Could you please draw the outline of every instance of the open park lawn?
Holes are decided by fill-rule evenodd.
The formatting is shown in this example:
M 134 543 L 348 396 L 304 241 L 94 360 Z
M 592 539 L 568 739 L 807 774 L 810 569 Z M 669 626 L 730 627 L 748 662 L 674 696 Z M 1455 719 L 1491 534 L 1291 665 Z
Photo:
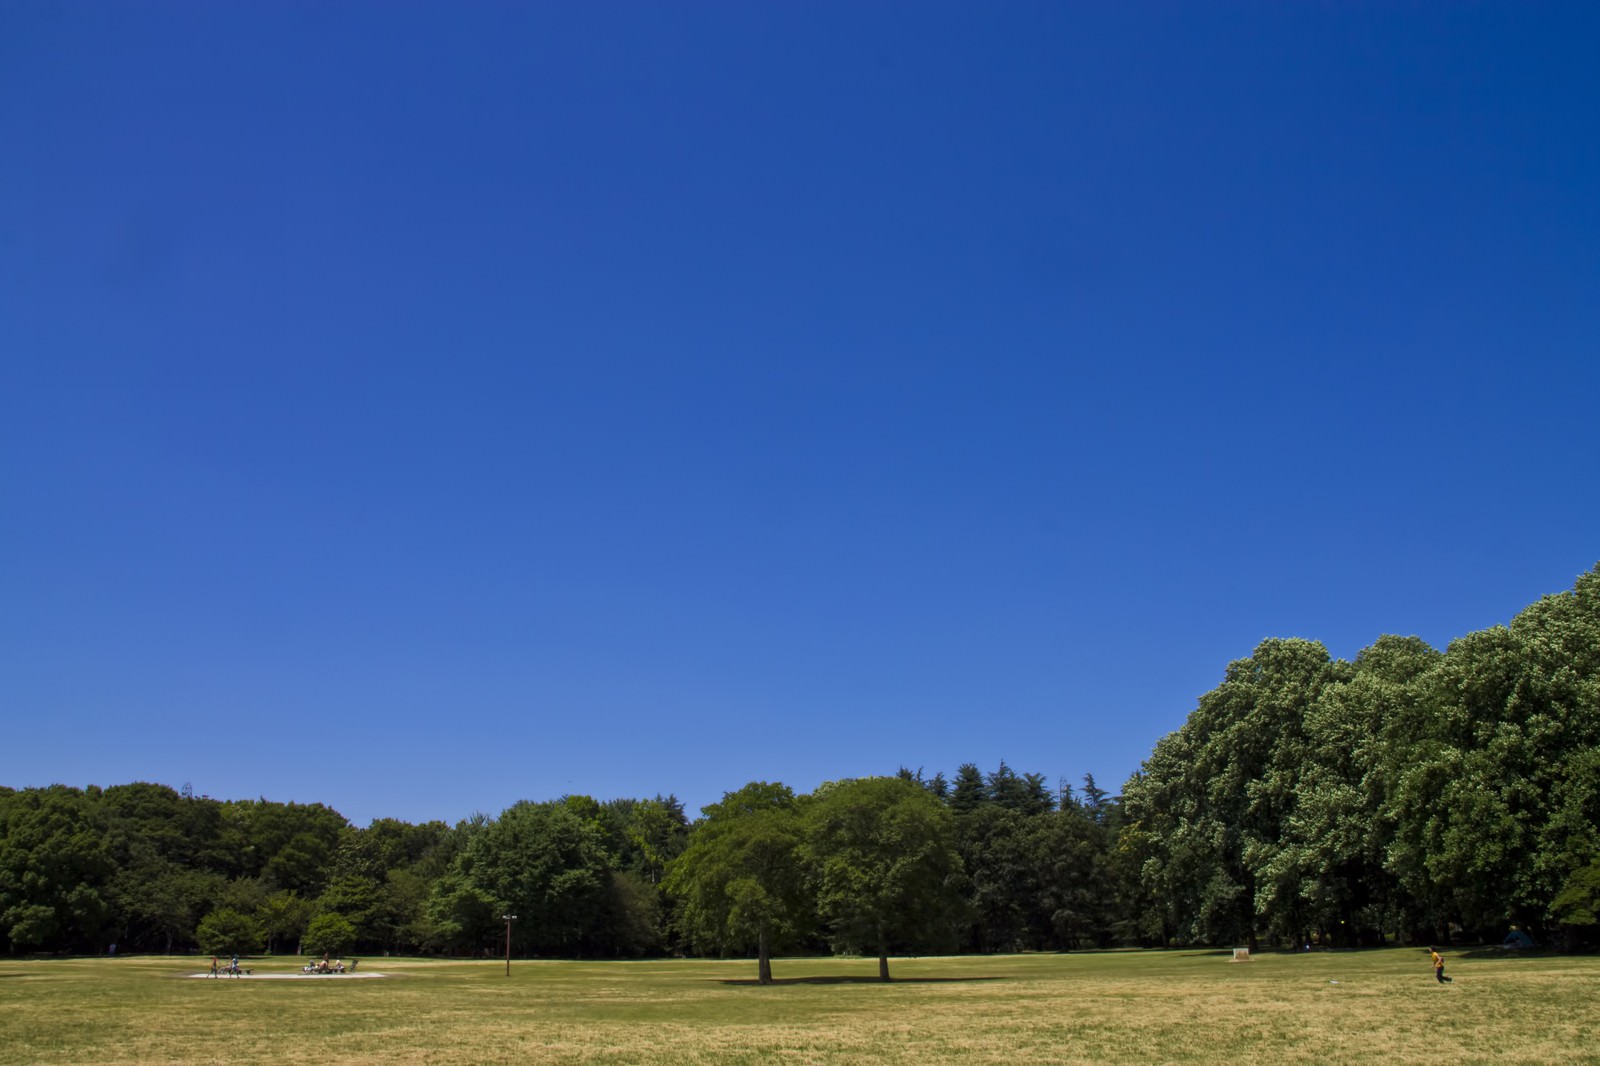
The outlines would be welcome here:
M 1259 955 L 1248 963 L 1231 963 L 1228 952 L 1133 952 L 892 960 L 893 983 L 877 983 L 875 959 L 777 959 L 774 986 L 757 986 L 753 961 L 513 962 L 509 979 L 502 963 L 363 958 L 357 973 L 388 974 L 384 979 L 339 976 L 263 979 L 264 974 L 298 974 L 299 959 L 248 959 L 254 978 L 195 978 L 210 960 L 187 957 L 2 961 L 0 965 L 0 1062 L 9 1063 L 625 1063 L 1226 1063 L 1249 1062 L 1462 1064 L 1475 1062 L 1600 1063 L 1600 958 L 1449 953 L 1453 985 L 1436 985 L 1424 950 Z

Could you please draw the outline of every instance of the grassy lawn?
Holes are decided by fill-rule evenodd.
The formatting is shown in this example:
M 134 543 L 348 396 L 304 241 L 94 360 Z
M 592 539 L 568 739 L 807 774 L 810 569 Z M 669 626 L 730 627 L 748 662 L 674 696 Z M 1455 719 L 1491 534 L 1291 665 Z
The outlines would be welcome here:
M 1236 965 L 1225 952 L 1145 952 L 892 960 L 893 983 L 877 983 L 875 960 L 777 960 L 775 987 L 754 984 L 754 962 L 656 961 L 628 963 L 514 962 L 508 979 L 502 963 L 365 958 L 360 968 L 392 975 L 385 979 L 193 979 L 210 961 L 191 957 L 0 961 L 0 1063 L 303 1063 L 317 1061 L 459 1064 L 506 1062 L 681 1063 L 1121 1063 L 1144 1062 L 1464 1063 L 1469 1062 L 1600 1063 L 1600 958 L 1450 956 L 1451 986 L 1436 985 L 1423 950 L 1267 955 Z M 257 960 L 256 974 L 298 972 L 299 959 Z

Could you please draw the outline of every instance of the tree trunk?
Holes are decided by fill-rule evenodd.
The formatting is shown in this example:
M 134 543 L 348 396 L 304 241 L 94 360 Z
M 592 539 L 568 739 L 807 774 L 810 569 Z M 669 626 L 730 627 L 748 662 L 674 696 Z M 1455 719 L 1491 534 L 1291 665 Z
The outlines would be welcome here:
M 763 929 L 758 936 L 758 980 L 761 985 L 768 985 L 772 983 L 771 963 L 767 931 Z
M 886 982 L 891 981 L 889 969 L 888 957 L 886 952 L 880 952 L 878 961 L 879 963 L 879 980 Z

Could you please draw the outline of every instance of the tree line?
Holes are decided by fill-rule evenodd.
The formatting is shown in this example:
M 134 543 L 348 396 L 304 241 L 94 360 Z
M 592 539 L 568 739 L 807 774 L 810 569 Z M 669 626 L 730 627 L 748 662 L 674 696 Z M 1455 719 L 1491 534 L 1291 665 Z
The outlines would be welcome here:
M 1497 940 L 1513 925 L 1535 937 L 1575 946 L 1592 935 L 1600 918 L 1600 569 L 1597 565 L 1567 592 L 1544 597 L 1504 625 L 1473 633 L 1438 651 L 1415 638 L 1383 636 L 1350 662 L 1332 660 L 1323 645 L 1305 640 L 1264 640 L 1251 657 L 1229 664 L 1223 683 L 1203 697 L 1182 728 L 1162 739 L 1123 790 L 1123 846 L 1140 868 L 1133 914 L 1142 935 L 1169 943 L 1301 942 L 1311 937 L 1350 945 L 1393 938 Z
M 1510 624 L 1467 635 L 1439 652 L 1415 638 L 1384 636 L 1347 663 L 1311 640 L 1268 639 L 1237 663 L 1114 796 L 1087 777 L 1074 789 L 1036 773 L 962 765 L 951 777 L 915 771 L 826 783 L 803 795 L 778 782 L 749 782 L 690 820 L 676 798 L 527 802 L 451 825 L 379 819 L 360 829 L 325 805 L 215 799 L 157 784 L 0 789 L 0 947 L 16 952 L 190 951 L 496 954 L 508 949 L 519 955 L 628 958 L 669 952 L 753 956 L 765 981 L 775 952 L 847 952 L 879 957 L 881 977 L 896 952 L 1054 950 L 1123 945 L 1331 944 L 1499 939 L 1511 925 L 1566 948 L 1587 943 L 1600 925 L 1600 565 L 1565 592 L 1529 605 Z

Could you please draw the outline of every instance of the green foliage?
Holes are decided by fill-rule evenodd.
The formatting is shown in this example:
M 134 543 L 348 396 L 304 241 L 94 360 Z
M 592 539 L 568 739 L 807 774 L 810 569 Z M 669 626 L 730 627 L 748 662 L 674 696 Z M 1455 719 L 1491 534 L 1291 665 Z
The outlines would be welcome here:
M 975 808 L 957 820 L 958 849 L 967 878 L 964 886 L 972 923 L 972 947 L 985 952 L 1021 950 L 1037 946 L 1031 926 L 1040 909 L 1042 863 L 1034 851 L 1029 819 L 1015 809 L 989 804 Z
M 313 955 L 339 955 L 345 953 L 355 944 L 357 937 L 356 927 L 342 915 L 331 911 L 314 916 L 307 924 L 303 938 L 304 952 Z
M 1103 793 L 1091 808 L 1064 807 L 1061 811 L 1029 820 L 1029 853 L 1036 858 L 1039 890 L 1035 928 L 1040 930 L 1040 918 L 1048 923 L 1036 935 L 1035 946 L 1067 948 L 1108 947 L 1117 940 L 1116 924 L 1125 900 L 1110 854 L 1115 832 L 1110 823 L 1115 806 Z M 1087 786 L 1093 791 L 1092 777 Z
M 949 794 L 949 806 L 958 814 L 969 813 L 990 799 L 988 786 L 982 773 L 974 763 L 964 763 L 958 769 Z
M 382 903 L 382 884 L 369 877 L 354 875 L 347 875 L 334 879 L 317 899 L 316 908 L 319 913 L 336 913 L 345 917 L 356 931 L 357 937 L 365 937 L 371 934 Z
M 791 790 L 780 784 L 754 781 L 706 808 L 706 819 L 698 825 L 685 851 L 667 867 L 667 891 L 680 902 L 678 926 L 688 942 L 703 951 L 726 953 L 757 951 L 759 981 L 771 982 L 770 953 L 792 943 L 809 930 L 813 910 L 801 857 L 802 833 L 799 804 Z
M 1144 929 L 1188 940 L 1221 943 L 1263 935 L 1280 943 L 1314 934 L 1330 942 L 1368 942 L 1385 934 L 1444 939 L 1452 926 L 1495 939 L 1509 923 L 1537 930 L 1577 871 L 1600 855 L 1600 573 L 1599 566 L 1567 593 L 1545 598 L 1520 613 L 1509 627 L 1495 627 L 1455 640 L 1442 655 L 1415 638 L 1382 637 L 1351 664 L 1329 662 L 1319 647 L 1300 641 L 1265 641 L 1252 658 L 1231 665 L 1222 686 L 1204 696 L 1184 727 L 1161 742 L 1126 789 L 1122 850 L 1138 856 Z
M 169 955 L 179 945 L 192 945 L 198 917 L 217 904 L 226 883 L 219 873 L 182 866 L 168 860 L 153 858 L 139 864 L 124 867 L 113 881 L 112 897 L 126 925 L 120 939 L 125 949 L 140 946 L 158 949 Z
M 662 947 L 664 935 L 662 898 L 658 886 L 637 872 L 629 870 L 612 870 L 603 915 L 600 923 L 601 937 L 599 952 L 607 956 L 620 958 L 639 957 L 658 953 Z
M 1586 867 L 1573 871 L 1552 902 L 1550 909 L 1552 916 L 1563 925 L 1589 927 L 1600 925 L 1600 860 Z
M 1040 814 L 1054 809 L 1055 799 L 1043 776 L 1032 772 L 1020 776 L 1002 760 L 997 770 L 987 777 L 985 795 L 989 802 L 1024 815 Z
M 137 782 L 105 788 L 98 801 L 128 849 L 151 861 L 168 863 L 179 868 L 195 867 L 206 841 L 214 835 L 217 820 L 215 804 L 194 802 L 165 785 Z
M 56 786 L 45 789 L 25 790 L 0 797 L 0 941 L 11 950 L 103 950 L 112 922 L 112 881 L 118 868 L 104 817 L 95 799 L 80 790 Z
M 805 809 L 805 841 L 802 852 L 817 899 L 818 912 L 832 934 L 836 945 L 847 950 L 865 950 L 878 955 L 880 978 L 889 980 L 888 956 L 892 950 L 935 948 L 953 943 L 960 902 L 957 885 L 962 863 L 955 846 L 954 815 L 927 791 L 896 776 L 838 781 Z
M 299 941 L 313 912 L 313 906 L 291 890 L 280 890 L 267 897 L 257 910 L 256 916 L 265 938 L 267 951 L 272 954 L 279 945 Z
M 450 870 L 435 882 L 425 904 L 422 917 L 416 928 L 417 940 L 425 950 L 456 954 L 488 947 L 501 928 L 500 916 L 506 909 L 490 893 L 473 884 L 458 870 Z
M 682 805 L 675 797 L 658 797 L 648 800 L 616 800 L 602 806 L 605 821 L 610 828 L 619 866 L 636 873 L 647 883 L 654 885 L 662 881 L 668 864 L 686 848 L 690 828 Z
M 454 867 L 465 885 L 521 917 L 513 927 L 513 951 L 575 956 L 604 953 L 609 945 L 603 924 L 616 858 L 606 847 L 599 807 L 586 797 L 571 797 L 562 801 L 543 803 L 520 802 L 474 832 Z
M 196 931 L 197 939 L 202 952 L 215 955 L 251 954 L 261 950 L 264 938 L 260 923 L 253 917 L 229 908 L 221 908 L 214 911 L 201 920 Z

